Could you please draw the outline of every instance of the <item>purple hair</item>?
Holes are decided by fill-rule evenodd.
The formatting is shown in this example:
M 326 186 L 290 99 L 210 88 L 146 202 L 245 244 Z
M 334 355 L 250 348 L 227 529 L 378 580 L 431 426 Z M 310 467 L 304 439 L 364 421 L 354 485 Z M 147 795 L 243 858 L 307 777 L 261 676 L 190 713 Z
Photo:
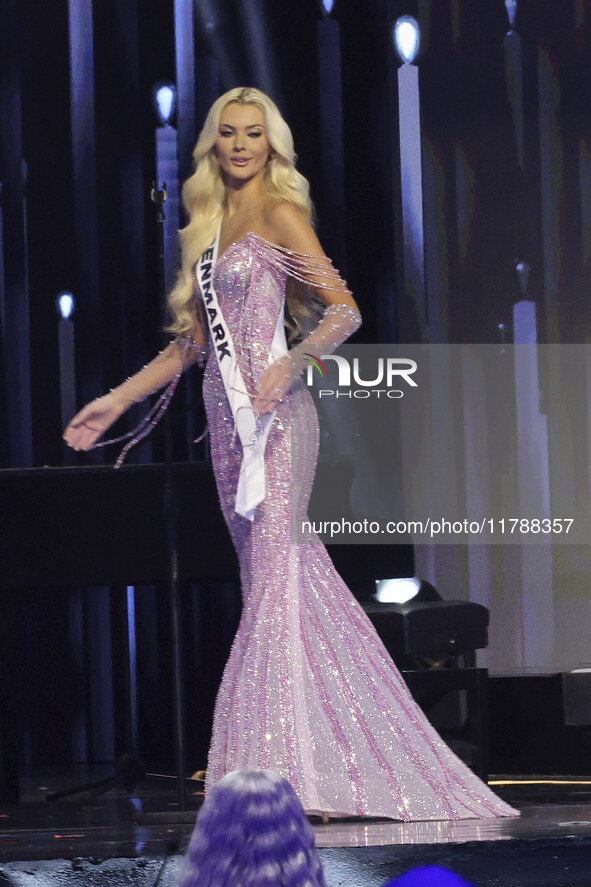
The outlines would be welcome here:
M 238 770 L 224 776 L 209 793 L 199 813 L 186 855 L 179 887 L 326 887 L 321 864 L 315 847 L 314 834 L 300 802 L 288 781 L 272 770 L 255 771 Z

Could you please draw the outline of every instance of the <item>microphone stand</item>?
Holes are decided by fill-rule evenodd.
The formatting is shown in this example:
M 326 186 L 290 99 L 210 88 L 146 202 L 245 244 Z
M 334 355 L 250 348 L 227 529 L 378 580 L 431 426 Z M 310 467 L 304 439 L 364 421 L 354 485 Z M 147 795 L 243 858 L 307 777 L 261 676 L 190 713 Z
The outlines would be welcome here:
M 166 411 L 164 419 L 165 462 L 164 503 L 164 517 L 166 529 L 169 572 L 168 585 L 172 643 L 173 711 L 174 739 L 178 806 L 180 811 L 187 810 L 185 783 L 186 762 L 185 725 L 182 669 L 183 671 L 181 621 L 180 616 L 181 608 L 178 563 L 177 523 L 178 509 L 175 486 L 173 459 L 172 432 L 170 411 Z M 160 189 L 153 181 L 150 197 L 156 209 L 156 222 L 158 230 L 159 251 L 158 256 L 158 275 L 165 320 L 166 316 L 165 234 L 164 229 L 165 216 L 164 205 L 167 198 L 166 181 Z

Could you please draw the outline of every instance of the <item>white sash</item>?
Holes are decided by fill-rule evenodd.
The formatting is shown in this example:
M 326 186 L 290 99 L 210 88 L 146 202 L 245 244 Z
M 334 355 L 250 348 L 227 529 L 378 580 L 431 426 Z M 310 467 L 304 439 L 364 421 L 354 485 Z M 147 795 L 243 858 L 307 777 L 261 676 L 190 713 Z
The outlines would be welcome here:
M 203 253 L 196 265 L 196 276 L 204 303 L 213 345 L 237 432 L 243 448 L 243 455 L 236 496 L 235 511 L 242 516 L 253 521 L 255 509 L 265 498 L 265 470 L 264 453 L 269 432 L 275 415 L 275 411 L 260 417 L 256 417 L 242 377 L 230 331 L 223 316 L 213 284 L 213 273 L 217 259 L 221 226 L 220 225 L 213 245 Z M 284 330 L 283 307 L 277 322 L 271 349 L 270 362 L 288 353 Z

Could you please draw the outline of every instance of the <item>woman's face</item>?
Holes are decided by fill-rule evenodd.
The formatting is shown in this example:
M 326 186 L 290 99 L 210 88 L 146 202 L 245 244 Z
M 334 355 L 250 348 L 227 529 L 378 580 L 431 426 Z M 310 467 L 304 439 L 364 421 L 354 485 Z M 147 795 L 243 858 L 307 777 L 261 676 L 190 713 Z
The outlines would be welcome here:
M 225 106 L 221 114 L 214 149 L 226 183 L 240 186 L 263 174 L 271 149 L 266 133 L 264 115 L 260 108 L 255 105 L 232 103 Z

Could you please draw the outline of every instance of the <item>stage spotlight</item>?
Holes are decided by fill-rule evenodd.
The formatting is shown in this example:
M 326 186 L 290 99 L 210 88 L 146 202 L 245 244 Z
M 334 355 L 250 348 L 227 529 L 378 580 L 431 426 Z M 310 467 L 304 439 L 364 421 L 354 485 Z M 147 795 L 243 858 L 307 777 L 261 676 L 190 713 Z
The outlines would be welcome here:
M 322 7 L 325 15 L 330 15 L 334 6 L 334 0 L 322 0 Z
M 170 82 L 161 81 L 154 86 L 152 92 L 154 108 L 160 123 L 165 126 L 170 124 L 176 108 L 176 87 Z
M 56 307 L 59 315 L 62 319 L 66 320 L 71 318 L 74 312 L 75 302 L 73 294 L 68 290 L 62 290 L 56 298 Z
M 410 16 L 403 16 L 398 18 L 394 26 L 393 36 L 396 50 L 401 60 L 405 64 L 410 64 L 414 61 L 418 54 L 420 46 L 420 30 L 417 20 Z
M 381 603 L 405 603 L 411 600 L 417 596 L 420 590 L 421 582 L 417 577 L 411 577 L 407 578 L 399 578 L 376 580 L 376 592 L 375 597 Z
M 376 580 L 376 592 L 374 596 L 379 603 L 403 604 L 413 600 L 421 603 L 425 602 L 442 601 L 441 596 L 431 583 L 416 577 L 410 577 Z

